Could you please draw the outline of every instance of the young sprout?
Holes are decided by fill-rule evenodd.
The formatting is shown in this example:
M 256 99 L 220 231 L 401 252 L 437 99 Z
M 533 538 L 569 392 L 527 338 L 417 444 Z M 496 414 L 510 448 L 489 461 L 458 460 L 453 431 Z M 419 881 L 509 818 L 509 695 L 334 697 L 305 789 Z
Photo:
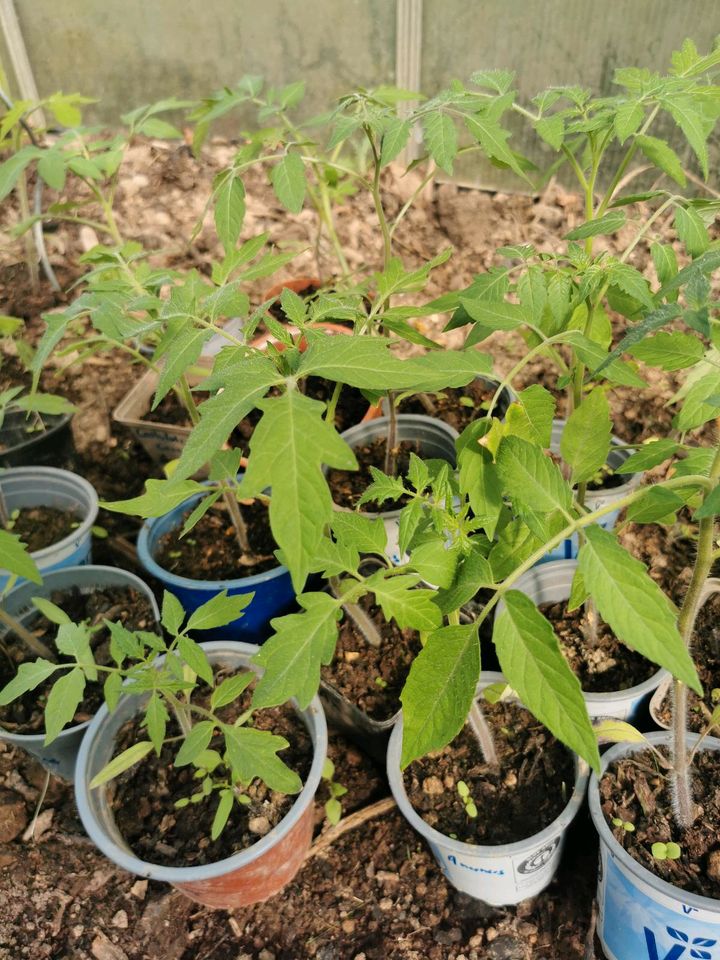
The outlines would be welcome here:
M 458 401 L 461 406 L 469 408 L 474 408 L 474 402 L 472 398 L 464 396 L 461 396 Z
M 464 804 L 466 813 L 469 818 L 474 819 L 477 817 L 478 813 L 475 803 L 470 793 L 470 789 L 463 780 L 457 782 L 457 791 Z
M 388 685 L 386 681 L 381 676 L 377 676 L 373 682 L 381 689 L 385 689 Z
M 663 843 L 665 842 L 656 842 L 652 844 L 651 851 L 653 858 L 658 861 L 671 860 L 676 860 L 680 858 L 682 854 L 681 848 L 677 843 L 673 842 Z
M 616 817 L 612 819 L 612 823 L 615 827 L 620 828 L 625 832 L 631 833 L 635 831 L 635 827 L 633 823 L 628 821 L 624 821 L 620 818 Z
M 327 783 L 330 798 L 325 803 L 325 810 L 326 816 L 330 824 L 334 826 L 339 822 L 342 816 L 342 805 L 339 798 L 347 793 L 347 788 L 334 780 L 335 766 L 333 762 L 330 758 L 326 758 L 323 766 L 322 777 Z

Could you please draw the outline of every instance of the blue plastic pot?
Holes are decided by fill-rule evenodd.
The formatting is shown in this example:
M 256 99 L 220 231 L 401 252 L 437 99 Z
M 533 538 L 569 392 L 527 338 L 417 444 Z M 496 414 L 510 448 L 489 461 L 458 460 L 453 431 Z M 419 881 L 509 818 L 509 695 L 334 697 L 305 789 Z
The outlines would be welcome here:
M 269 620 L 287 611 L 296 598 L 288 568 L 281 566 L 254 576 L 225 580 L 199 580 L 176 575 L 161 567 L 155 559 L 161 538 L 182 525 L 184 515 L 198 503 L 202 495 L 196 495 L 169 512 L 144 524 L 138 536 L 137 545 L 138 558 L 144 569 L 175 595 L 189 614 L 223 590 L 232 595 L 253 593 L 254 597 L 245 609 L 242 617 L 221 628 L 202 632 L 202 640 L 232 639 L 260 642 L 266 639 Z
M 672 885 L 649 871 L 629 855 L 615 838 L 601 806 L 598 777 L 593 773 L 589 788 L 589 803 L 591 816 L 600 838 L 600 870 L 598 884 L 598 916 L 597 931 L 606 958 L 612 960 L 716 960 L 720 941 L 720 901 L 685 891 Z M 615 744 L 602 757 L 602 772 L 614 761 L 642 750 L 645 744 Z M 670 735 L 665 731 L 646 735 L 652 745 L 668 744 Z M 702 749 L 720 751 L 720 740 L 707 737 Z M 698 734 L 688 734 L 688 743 L 692 747 L 698 740 Z
M 56 508 L 74 513 L 78 519 L 78 525 L 70 534 L 56 543 L 31 554 L 42 575 L 59 569 L 86 564 L 91 561 L 91 547 L 92 527 L 98 514 L 98 500 L 96 492 L 89 482 L 82 477 L 69 471 L 48 467 L 19 467 L 0 472 L 0 486 L 9 514 L 14 510 L 42 506 Z M 9 571 L 0 567 L 0 595 L 4 590 L 10 578 Z M 17 584 L 25 581 L 18 577 Z
M 585 503 L 588 510 L 592 512 L 621 499 L 638 487 L 642 478 L 642 474 L 626 474 L 624 484 L 605 490 L 591 491 L 586 494 Z M 545 556 L 539 563 L 545 563 L 549 561 L 576 559 L 579 548 L 578 537 L 576 533 L 572 538 L 567 538 Z M 614 436 L 611 441 L 612 445 L 607 460 L 608 465 L 614 469 L 620 467 L 631 454 L 632 450 L 620 450 L 612 448 L 623 443 Z M 553 423 L 550 448 L 551 452 L 560 455 L 560 443 L 565 424 L 565 420 L 555 420 Z M 608 531 L 613 529 L 620 511 L 616 510 L 605 515 L 599 520 L 599 525 Z

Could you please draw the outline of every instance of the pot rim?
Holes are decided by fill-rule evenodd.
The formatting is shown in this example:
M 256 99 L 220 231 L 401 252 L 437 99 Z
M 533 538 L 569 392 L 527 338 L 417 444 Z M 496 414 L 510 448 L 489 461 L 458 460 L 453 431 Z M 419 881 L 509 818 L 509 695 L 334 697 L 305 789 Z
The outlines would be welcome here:
M 84 827 L 92 841 L 105 856 L 129 872 L 150 879 L 164 881 L 176 885 L 206 880 L 231 873 L 257 860 L 287 834 L 297 823 L 313 800 L 320 782 L 327 749 L 327 726 L 321 705 L 316 694 L 306 710 L 300 711 L 294 698 L 290 702 L 304 723 L 313 743 L 313 757 L 310 770 L 301 790 L 288 812 L 276 826 L 254 844 L 222 860 L 191 867 L 169 867 L 142 860 L 128 849 L 124 849 L 110 837 L 95 815 L 89 801 L 88 762 L 91 746 L 108 717 L 107 703 L 103 703 L 84 736 L 78 755 L 75 772 L 75 790 L 78 809 Z M 201 645 L 204 650 L 221 658 L 223 653 L 239 654 L 244 666 L 259 672 L 249 659 L 260 649 L 257 645 L 234 641 L 211 641 Z M 314 731 L 308 721 L 311 716 L 313 721 Z
M 588 768 L 586 762 L 573 753 L 575 768 L 575 781 L 573 790 L 564 808 L 554 820 L 540 831 L 524 839 L 501 845 L 478 845 L 452 839 L 428 824 L 415 810 L 408 798 L 399 765 L 401 751 L 403 722 L 401 710 L 391 735 L 387 755 L 387 773 L 393 795 L 401 812 L 415 830 L 431 844 L 442 846 L 460 856 L 481 857 L 490 859 L 523 854 L 531 847 L 545 843 L 568 827 L 578 812 L 584 799 L 588 777 Z M 476 689 L 476 699 L 485 687 L 497 682 L 506 682 L 502 673 L 494 671 L 482 671 Z
M 199 580 L 175 574 L 162 567 L 155 559 L 150 549 L 150 537 L 155 526 L 168 517 L 200 500 L 203 495 L 198 493 L 188 498 L 172 510 L 160 516 L 145 521 L 138 534 L 136 547 L 139 559 L 142 565 L 149 573 L 167 584 L 181 588 L 212 592 L 257 586 L 290 573 L 285 565 L 280 564 L 267 571 L 247 577 L 221 580 Z M 175 529 L 179 523 L 171 528 Z
M 45 414 L 41 416 L 51 419 L 52 422 L 41 432 L 36 433 L 26 439 L 7 447 L 3 450 L 2 457 L 11 455 L 15 452 L 38 445 L 43 441 L 50 438 L 70 424 L 76 411 L 71 412 L 62 414 Z M 0 429 L 0 436 L 5 428 L 3 425 Z
M 661 667 L 649 677 L 637 685 L 616 691 L 600 692 L 581 691 L 586 702 L 600 705 L 609 704 L 612 700 L 636 699 L 654 691 L 665 680 L 670 677 L 669 671 Z M 578 565 L 577 558 L 548 561 L 535 566 L 520 577 L 513 588 L 525 593 L 518 585 L 527 576 L 544 578 L 555 571 L 560 573 L 574 571 Z M 500 600 L 495 608 L 493 616 L 497 617 L 505 608 L 504 600 Z M 570 589 L 568 584 L 568 599 L 570 594 Z
M 652 873 L 631 857 L 614 837 L 601 809 L 598 774 L 592 772 L 588 788 L 588 801 L 591 816 L 601 842 L 607 846 L 611 855 L 621 863 L 625 869 L 637 878 L 671 899 L 680 900 L 686 905 L 693 906 L 700 910 L 715 912 L 720 911 L 720 900 L 689 892 L 666 881 Z M 601 757 L 601 777 L 605 773 L 610 763 L 619 758 L 646 749 L 644 743 L 615 743 Z M 652 744 L 663 744 L 670 741 L 671 735 L 669 731 L 657 731 L 643 735 Z M 716 751 L 720 751 L 720 739 L 707 737 L 703 739 L 707 748 Z M 689 732 L 687 736 L 689 745 L 695 744 L 701 735 Z
M 18 474 L 22 472 L 29 481 L 45 481 L 46 487 L 52 490 L 54 480 L 63 480 L 67 483 L 71 483 L 84 494 L 89 504 L 83 506 L 83 518 L 76 528 L 69 534 L 52 544 L 39 550 L 31 552 L 30 555 L 37 564 L 51 557 L 60 549 L 70 545 L 71 541 L 84 539 L 90 532 L 99 512 L 99 503 L 97 493 L 92 485 L 83 477 L 71 471 L 53 467 L 33 466 L 35 467 L 10 467 L 0 472 L 0 489 L 4 481 L 18 479 Z

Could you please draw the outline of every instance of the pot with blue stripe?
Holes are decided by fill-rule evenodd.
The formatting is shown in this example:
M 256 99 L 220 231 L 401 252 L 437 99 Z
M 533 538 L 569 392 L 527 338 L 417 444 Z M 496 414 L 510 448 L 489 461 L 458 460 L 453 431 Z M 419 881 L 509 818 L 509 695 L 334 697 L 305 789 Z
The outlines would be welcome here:
M 685 891 L 667 882 L 648 870 L 630 856 L 616 839 L 602 809 L 598 777 L 593 773 L 589 788 L 590 813 L 600 838 L 600 860 L 598 886 L 598 918 L 597 931 L 606 959 L 611 960 L 715 960 L 720 956 L 720 901 Z M 602 757 L 602 773 L 612 763 L 647 748 L 644 743 L 623 743 L 612 746 Z M 670 733 L 656 731 L 645 738 L 656 747 L 670 744 Z M 703 742 L 703 750 L 720 751 L 720 740 L 708 737 Z M 688 746 L 693 747 L 699 739 L 698 734 L 688 734 Z
M 243 616 L 221 628 L 204 632 L 203 639 L 214 640 L 218 639 L 249 640 L 260 642 L 267 638 L 269 620 L 286 612 L 293 604 L 295 596 L 289 571 L 285 565 L 279 565 L 258 575 L 221 580 L 204 580 L 177 575 L 163 568 L 156 559 L 162 538 L 183 525 L 186 514 L 199 502 L 203 495 L 198 494 L 185 501 L 171 511 L 144 524 L 138 536 L 137 545 L 138 559 L 145 570 L 178 598 L 188 615 L 196 609 L 224 590 L 230 595 L 253 594 L 252 599 L 243 611 Z
M 588 511 L 592 512 L 607 506 L 625 497 L 639 486 L 642 479 L 642 473 L 625 474 L 622 483 L 611 488 L 587 491 L 585 498 L 585 505 Z M 539 564 L 562 559 L 575 559 L 579 548 L 578 537 L 575 533 L 571 538 L 567 538 L 540 560 Z M 607 459 L 607 465 L 616 472 L 634 451 L 630 449 L 618 449 L 625 445 L 618 437 L 611 437 L 611 449 Z M 560 443 L 566 420 L 553 420 L 550 449 L 553 454 L 560 455 Z M 616 510 L 608 513 L 598 521 L 599 525 L 608 531 L 613 529 L 620 511 Z
M 72 514 L 77 522 L 72 532 L 56 543 L 36 551 L 31 554 L 42 576 L 57 569 L 90 563 L 91 557 L 91 544 L 92 528 L 98 514 L 98 497 L 90 483 L 82 477 L 69 471 L 50 467 L 19 467 L 0 472 L 0 489 L 9 515 L 18 510 L 42 507 L 54 508 Z M 0 594 L 6 587 L 10 579 L 10 572 L 0 567 Z

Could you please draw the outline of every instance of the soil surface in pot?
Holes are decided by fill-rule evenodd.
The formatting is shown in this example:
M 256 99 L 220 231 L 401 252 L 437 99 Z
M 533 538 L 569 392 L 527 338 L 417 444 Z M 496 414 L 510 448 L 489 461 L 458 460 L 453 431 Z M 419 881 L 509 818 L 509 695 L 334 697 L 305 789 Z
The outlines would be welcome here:
M 704 692 L 704 697 L 699 697 L 694 691 L 689 690 L 688 728 L 697 732 L 704 732 L 712 713 L 720 700 L 720 594 L 715 594 L 706 601 L 697 616 L 691 650 L 692 654 Z M 671 722 L 671 696 L 669 692 L 663 699 L 659 713 L 660 718 L 668 727 Z M 717 730 L 713 730 L 713 736 L 717 736 Z
M 715 899 L 720 899 L 720 841 L 718 835 L 720 824 L 720 753 L 702 749 L 696 754 L 692 769 L 692 796 L 701 811 L 690 830 L 682 832 L 674 822 L 671 793 L 668 780 L 655 755 L 649 749 L 612 763 L 600 782 L 601 806 L 615 837 L 629 855 L 653 874 L 683 890 Z M 651 851 L 655 842 L 676 842 L 682 849 L 678 860 L 656 860 Z M 612 824 L 614 818 L 634 824 L 634 831 L 627 831 Z M 667 747 L 660 746 L 661 755 L 668 756 Z
M 528 838 L 548 826 L 564 809 L 574 788 L 575 775 L 572 755 L 526 709 L 515 703 L 502 702 L 492 705 L 481 699 L 480 704 L 494 736 L 499 764 L 490 768 L 482 756 L 476 739 L 467 725 L 449 745 L 432 755 L 413 762 L 404 773 L 405 787 L 412 806 L 428 824 L 445 835 L 469 843 L 481 845 L 501 845 Z M 457 787 L 459 781 L 464 781 L 477 808 L 477 817 L 468 817 Z
M 604 465 L 587 483 L 587 491 L 592 492 L 607 491 L 621 486 L 630 480 L 630 475 L 616 473 L 613 468 L 608 465 Z
M 155 621 L 153 611 L 148 599 L 132 587 L 102 587 L 85 594 L 76 588 L 54 592 L 49 599 L 67 614 L 73 622 L 89 621 L 91 626 L 102 624 L 105 619 L 122 624 L 130 630 L 155 630 Z M 61 674 L 59 673 L 9 705 L 0 706 L 0 723 L 14 734 L 35 734 L 44 730 L 44 709 L 52 686 Z M 36 660 L 36 655 L 28 651 L 21 640 L 10 633 L 0 641 L 0 689 L 13 679 L 21 663 Z M 89 720 L 103 702 L 102 682 L 86 684 L 84 697 L 73 716 L 73 723 L 78 724 Z M 43 615 L 39 615 L 27 625 L 35 636 L 54 652 L 58 627 Z M 103 624 L 93 635 L 91 643 L 95 660 L 100 666 L 113 664 L 109 648 L 110 632 Z M 58 655 L 57 660 L 61 663 L 74 662 L 74 658 Z
M 335 421 L 336 429 L 341 432 L 361 422 L 368 411 L 370 405 L 359 389 L 345 385 L 343 385 L 335 412 Z M 334 382 L 318 377 L 310 376 L 303 382 L 304 392 L 309 397 L 327 403 L 331 398 L 335 386 Z
M 402 400 L 398 405 L 398 412 L 402 414 L 419 414 L 436 418 L 450 425 L 460 433 L 473 421 L 485 416 L 497 385 L 493 385 L 481 380 L 475 380 L 461 388 L 448 388 L 436 394 L 415 395 Z
M 583 628 L 587 629 L 587 618 L 583 606 L 568 614 L 567 600 L 538 604 L 539 611 L 551 622 L 560 641 L 561 648 L 573 671 L 580 681 L 582 691 L 590 693 L 609 693 L 628 689 L 643 682 L 657 672 L 658 668 L 648 660 L 619 641 L 608 625 L 598 617 L 597 645 L 593 648 L 583 632 Z
M 380 436 L 369 442 L 353 448 L 358 464 L 358 471 L 331 469 L 328 474 L 328 481 L 334 501 L 338 506 L 353 509 L 373 479 L 369 467 L 376 467 L 384 472 L 385 464 L 386 436 Z M 396 445 L 396 476 L 403 476 L 407 471 L 410 461 L 410 452 L 422 456 L 420 441 L 407 441 L 403 440 Z M 370 502 L 363 504 L 363 511 L 370 513 L 386 512 L 399 509 L 408 502 L 408 498 L 404 496 L 396 500 L 387 500 L 380 504 Z
M 368 643 L 352 619 L 346 613 L 340 626 L 335 655 L 331 664 L 321 669 L 323 679 L 372 719 L 379 722 L 389 720 L 400 708 L 400 695 L 414 658 L 421 649 L 418 632 L 411 630 L 402 630 L 392 621 L 386 621 L 381 610 L 363 597 L 360 604 L 373 622 L 382 638 L 382 646 L 376 647 Z
M 145 861 L 168 866 L 193 866 L 220 861 L 254 844 L 278 824 L 289 811 L 297 797 L 274 792 L 257 778 L 242 791 L 250 800 L 249 804 L 235 804 L 225 829 L 215 842 L 209 838 L 219 798 L 217 791 L 205 800 L 177 809 L 176 802 L 199 792 L 200 786 L 193 764 L 175 768 L 173 761 L 179 747 L 176 742 L 164 746 L 159 758 L 153 753 L 116 780 L 110 788 L 110 798 L 119 830 L 135 853 Z M 277 754 L 305 782 L 312 763 L 313 748 L 310 736 L 302 720 L 290 706 L 285 705 L 256 711 L 253 715 L 253 728 L 284 737 L 290 745 Z M 118 738 L 118 753 L 146 736 L 140 714 L 124 726 Z M 223 722 L 231 725 L 242 712 L 250 707 L 251 686 L 238 700 L 216 712 Z M 209 707 L 210 691 L 207 685 L 192 701 L 205 708 Z M 167 737 L 178 737 L 179 729 L 174 719 L 168 724 Z M 222 750 L 223 740 L 217 735 L 208 748 Z M 234 671 L 216 671 L 216 682 L 233 675 Z
M 227 512 L 219 508 L 210 510 L 185 537 L 181 537 L 183 526 L 191 511 L 184 514 L 182 524 L 162 537 L 154 559 L 164 569 L 179 576 L 206 581 L 235 579 L 252 576 L 276 568 L 279 564 L 272 552 L 277 548 L 270 530 L 267 507 L 258 500 L 248 504 L 240 503 L 240 510 L 247 528 L 248 539 L 252 550 L 252 557 L 243 553 L 235 535 L 235 529 Z
M 192 425 L 186 410 L 172 390 L 163 399 L 155 410 L 148 410 L 139 418 L 146 422 L 177 426 L 190 429 Z M 229 438 L 229 445 L 242 451 L 242 455 L 247 455 L 249 441 L 262 415 L 260 410 L 254 409 L 241 421 L 236 425 Z M 199 404 L 208 399 L 210 394 L 201 392 L 193 392 L 194 401 Z
M 52 507 L 39 506 L 20 509 L 13 522 L 12 533 L 20 537 L 31 553 L 55 544 L 72 534 L 79 524 L 79 517 L 72 512 Z

